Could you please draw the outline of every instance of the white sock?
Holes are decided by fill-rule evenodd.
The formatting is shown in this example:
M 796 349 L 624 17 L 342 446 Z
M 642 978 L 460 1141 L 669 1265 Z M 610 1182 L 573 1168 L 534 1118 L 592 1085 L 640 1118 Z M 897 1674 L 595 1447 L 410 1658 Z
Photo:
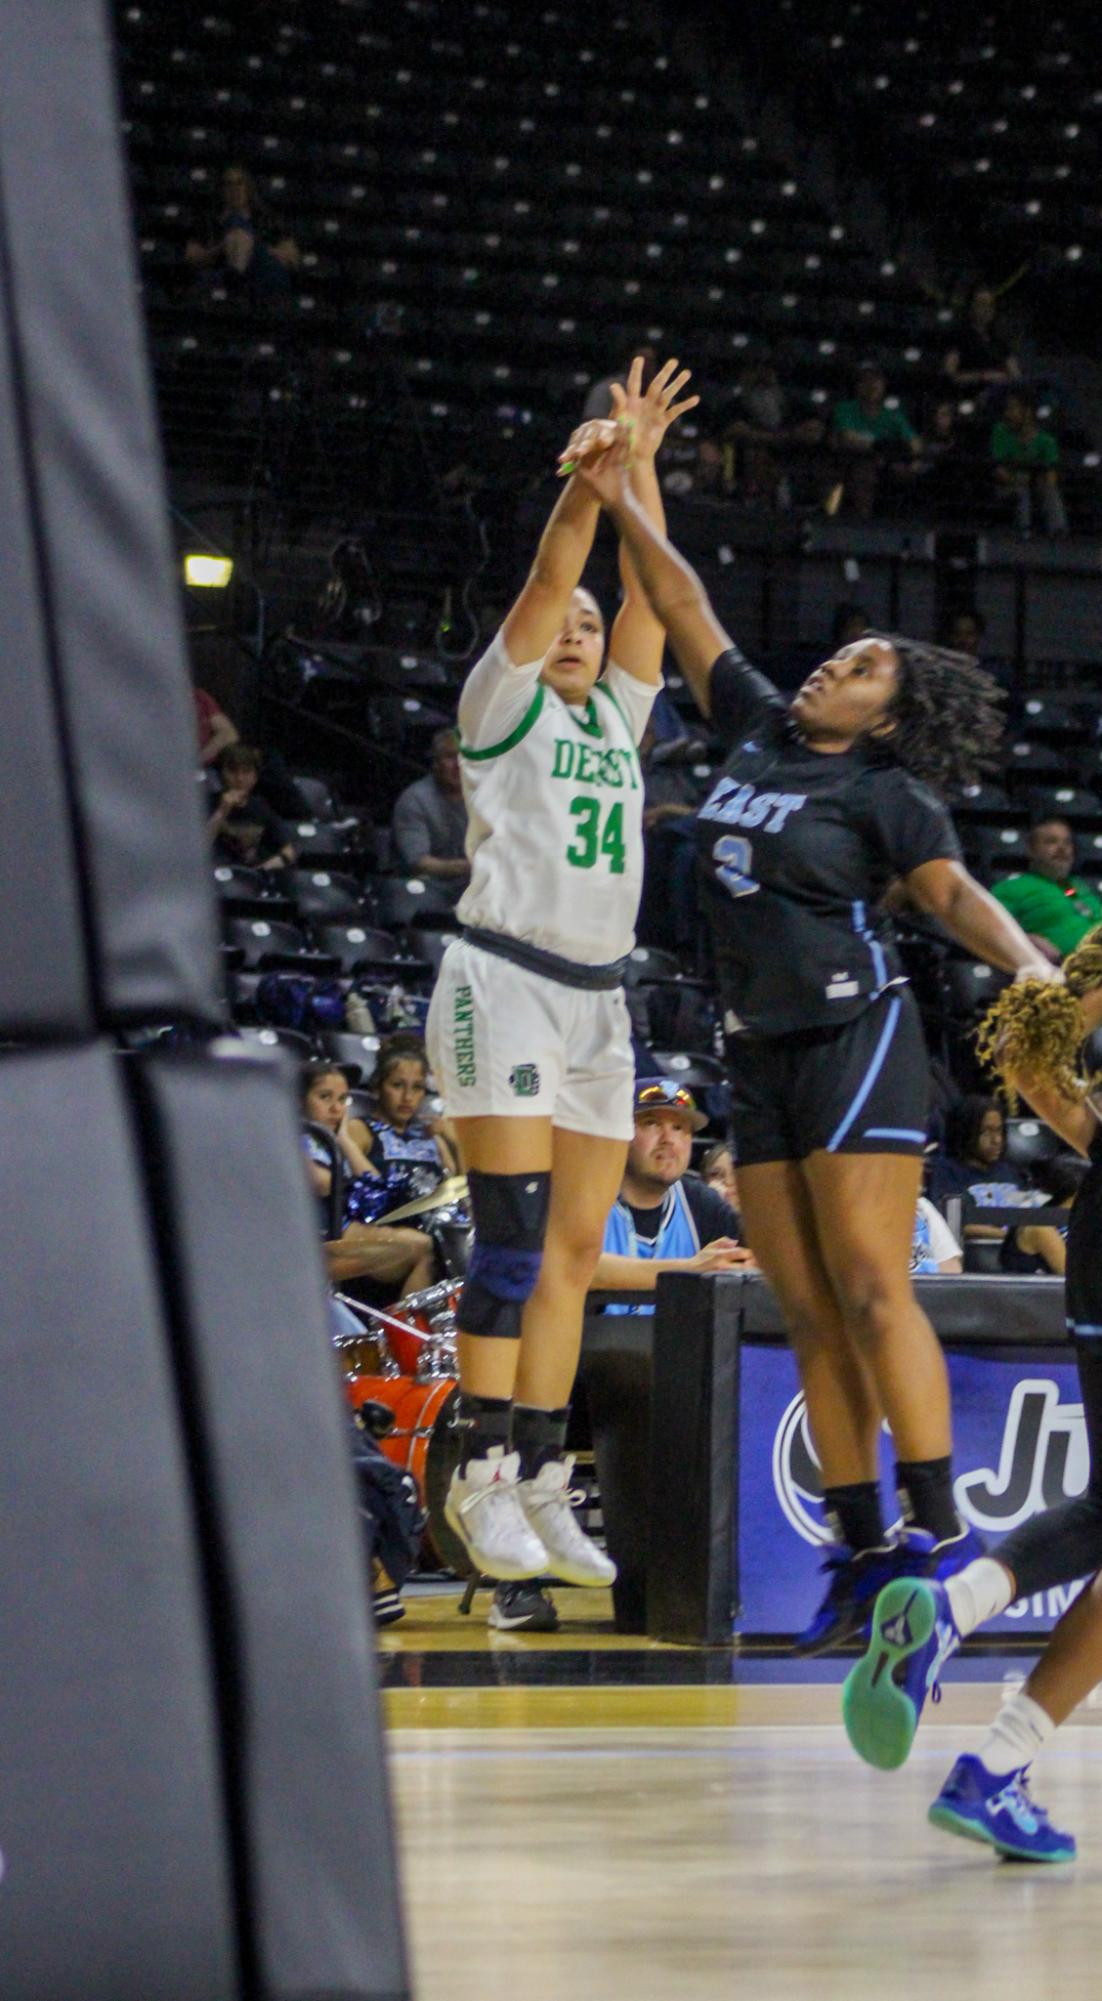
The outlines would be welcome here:
M 968 1635 L 1006 1609 L 1013 1600 L 1014 1588 L 1009 1574 L 1001 1564 L 988 1556 L 974 1561 L 946 1581 L 945 1588 L 953 1617 L 962 1636 Z
M 1039 1704 L 1022 1691 L 1008 1699 L 977 1754 L 984 1767 L 994 1776 L 1008 1775 L 1029 1764 L 1056 1729 L 1054 1721 Z

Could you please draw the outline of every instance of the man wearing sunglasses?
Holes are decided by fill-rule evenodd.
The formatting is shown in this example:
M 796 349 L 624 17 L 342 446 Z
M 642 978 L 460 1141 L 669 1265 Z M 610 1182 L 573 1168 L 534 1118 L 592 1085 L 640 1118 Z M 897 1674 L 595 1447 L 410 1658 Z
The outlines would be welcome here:
M 638 1078 L 634 1101 L 635 1131 L 629 1150 L 620 1193 L 606 1225 L 603 1249 L 593 1280 L 594 1289 L 636 1290 L 652 1297 L 636 1306 L 620 1304 L 605 1309 L 611 1313 L 653 1312 L 653 1296 L 659 1273 L 672 1270 L 718 1271 L 754 1265 L 752 1254 L 739 1243 L 739 1217 L 726 1201 L 696 1175 L 688 1174 L 693 1136 L 708 1123 L 689 1090 L 671 1078 Z

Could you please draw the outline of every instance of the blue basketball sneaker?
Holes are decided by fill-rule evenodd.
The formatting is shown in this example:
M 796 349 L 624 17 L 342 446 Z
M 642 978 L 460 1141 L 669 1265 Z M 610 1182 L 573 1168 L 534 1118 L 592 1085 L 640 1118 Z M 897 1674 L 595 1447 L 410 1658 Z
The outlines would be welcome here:
M 885 1585 L 899 1574 L 898 1544 L 892 1542 L 856 1553 L 844 1544 L 829 1552 L 821 1567 L 829 1580 L 824 1597 L 808 1625 L 792 1640 L 792 1653 L 801 1656 L 815 1655 L 846 1644 L 866 1627 L 875 1600 Z
M 873 1610 L 870 1640 L 865 1654 L 849 1674 L 843 1687 L 842 1710 L 845 1727 L 853 1748 L 869 1764 L 886 1771 L 901 1766 L 907 1759 L 927 1694 L 940 1701 L 939 1677 L 944 1664 L 960 1645 L 961 1636 L 953 1618 L 944 1586 L 935 1579 L 899 1577 L 881 1592 Z
M 1024 1767 L 1011 1775 L 992 1775 L 977 1757 L 968 1753 L 958 1759 L 939 1794 L 928 1810 L 928 1820 L 936 1827 L 991 1846 L 1005 1859 L 1044 1863 L 1075 1861 L 1078 1847 L 1072 1834 L 1054 1829 L 1045 1810 L 1031 1799 Z

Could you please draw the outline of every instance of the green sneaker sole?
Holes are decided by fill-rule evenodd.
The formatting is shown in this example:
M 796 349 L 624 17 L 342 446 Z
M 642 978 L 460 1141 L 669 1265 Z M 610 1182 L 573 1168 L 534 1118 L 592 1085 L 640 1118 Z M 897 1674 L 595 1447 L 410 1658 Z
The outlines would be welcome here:
M 866 1654 L 850 1672 L 843 1687 L 842 1718 L 852 1747 L 863 1760 L 878 1769 L 894 1770 L 907 1761 L 919 1718 L 910 1697 L 895 1683 L 894 1670 L 927 1642 L 936 1624 L 936 1602 L 930 1587 L 915 1578 L 900 1578 L 887 1585 L 877 1597 L 872 1619 L 872 1634 Z M 908 1637 L 895 1640 L 885 1636 L 895 1621 Z

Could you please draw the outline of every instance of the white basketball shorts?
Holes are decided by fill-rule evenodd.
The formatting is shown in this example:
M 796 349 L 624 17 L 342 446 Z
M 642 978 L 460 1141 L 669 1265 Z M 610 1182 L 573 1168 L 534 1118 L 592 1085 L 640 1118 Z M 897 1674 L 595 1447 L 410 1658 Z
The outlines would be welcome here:
M 634 1067 L 629 1014 L 622 991 L 589 991 L 570 987 L 457 939 L 446 950 L 433 994 L 426 1029 L 427 1051 L 448 1116 L 546 1116 L 563 1129 L 610 1139 L 629 1140 L 633 1137 Z

